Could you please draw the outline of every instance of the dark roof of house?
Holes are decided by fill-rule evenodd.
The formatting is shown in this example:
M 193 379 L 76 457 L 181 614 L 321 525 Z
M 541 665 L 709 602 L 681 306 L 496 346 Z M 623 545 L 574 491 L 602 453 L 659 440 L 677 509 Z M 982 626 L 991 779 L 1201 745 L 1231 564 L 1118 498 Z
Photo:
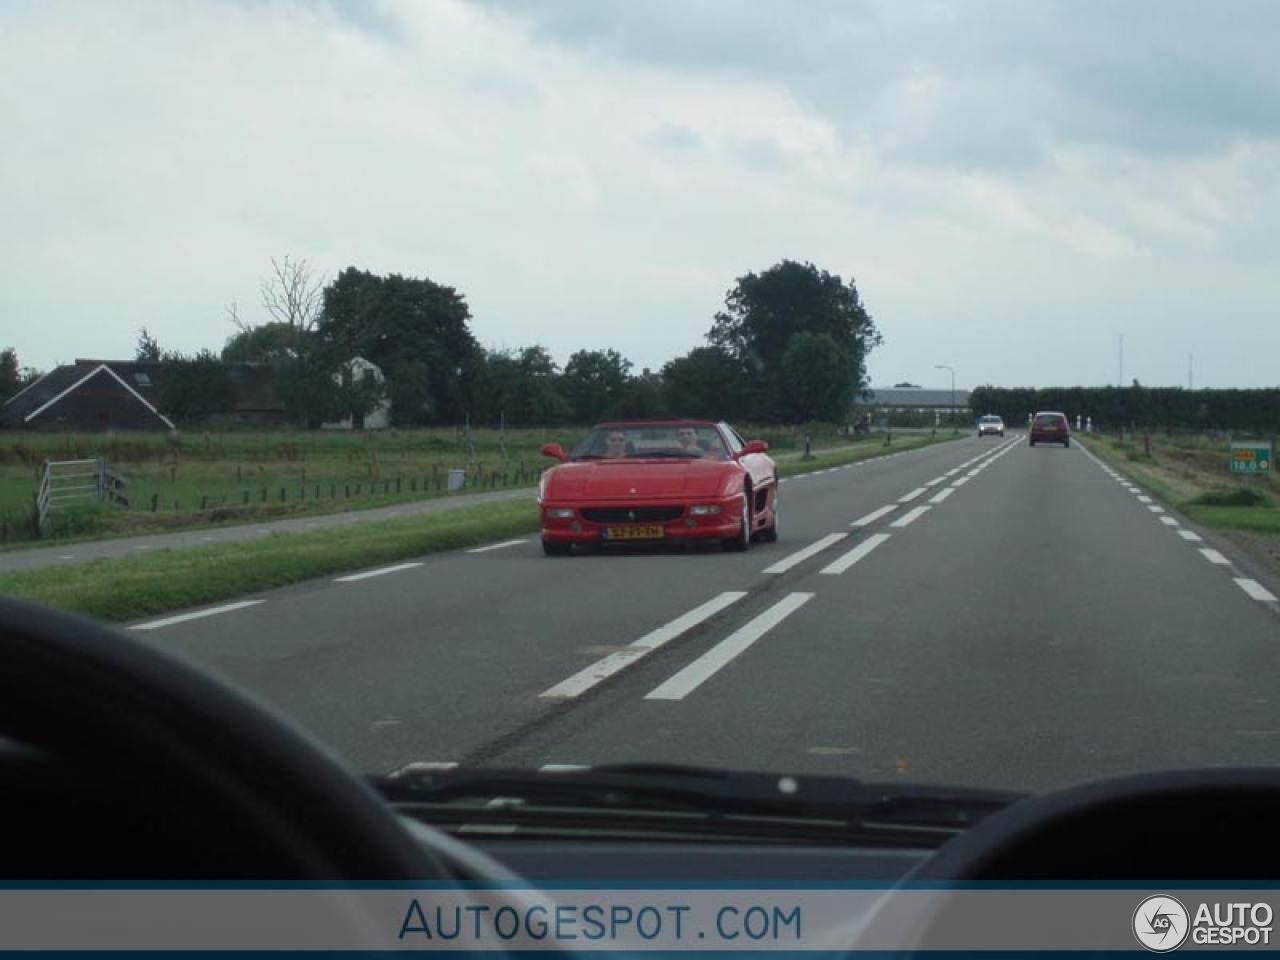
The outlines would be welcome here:
M 164 414 L 160 398 L 167 365 L 157 362 L 77 359 L 75 363 L 58 367 L 26 387 L 0 407 L 0 427 L 16 428 L 46 422 L 54 416 L 76 418 L 71 412 L 71 401 L 80 387 L 97 382 L 98 377 L 111 377 L 114 405 L 132 406 L 131 425 L 150 422 L 152 426 L 172 429 L 174 425 Z M 235 399 L 234 413 L 246 415 L 282 415 L 286 409 L 277 389 L 275 371 L 270 364 L 230 364 L 227 368 Z M 83 402 L 78 413 L 84 418 Z
M 133 407 L 137 416 L 170 428 L 174 426 L 157 408 L 156 401 L 158 396 L 155 379 L 160 364 L 137 362 L 122 363 L 79 359 L 74 364 L 60 366 L 29 385 L 0 407 L 0 426 L 20 427 L 41 419 L 71 399 L 83 385 L 105 378 L 114 381 L 116 398 Z

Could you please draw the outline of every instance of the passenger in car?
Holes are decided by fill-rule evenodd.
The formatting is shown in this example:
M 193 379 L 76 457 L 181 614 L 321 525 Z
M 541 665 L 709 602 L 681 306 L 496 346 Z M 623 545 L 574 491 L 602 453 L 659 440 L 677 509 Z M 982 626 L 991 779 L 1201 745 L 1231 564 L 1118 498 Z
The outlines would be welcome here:
M 628 441 L 626 434 L 618 432 L 611 432 L 606 439 L 606 448 L 604 454 L 605 458 L 620 458 L 633 455 L 634 449 Z

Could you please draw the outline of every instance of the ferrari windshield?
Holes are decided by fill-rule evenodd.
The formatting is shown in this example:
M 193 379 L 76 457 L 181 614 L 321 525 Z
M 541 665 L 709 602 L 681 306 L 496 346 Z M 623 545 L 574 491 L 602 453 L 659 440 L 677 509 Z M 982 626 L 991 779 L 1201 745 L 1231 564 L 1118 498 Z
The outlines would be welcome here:
M 570 452 L 571 460 L 633 458 L 727 458 L 729 451 L 719 429 L 712 424 L 657 424 L 605 426 L 592 429 Z

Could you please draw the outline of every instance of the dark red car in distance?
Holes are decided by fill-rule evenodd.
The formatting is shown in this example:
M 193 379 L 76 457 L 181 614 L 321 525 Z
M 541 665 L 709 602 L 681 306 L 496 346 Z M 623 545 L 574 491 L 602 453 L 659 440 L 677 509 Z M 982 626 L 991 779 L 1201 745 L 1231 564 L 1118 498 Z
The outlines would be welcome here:
M 1037 442 L 1060 443 L 1065 447 L 1070 447 L 1070 431 L 1068 419 L 1062 412 L 1045 411 L 1034 414 L 1029 431 L 1029 442 L 1031 446 L 1035 446 Z

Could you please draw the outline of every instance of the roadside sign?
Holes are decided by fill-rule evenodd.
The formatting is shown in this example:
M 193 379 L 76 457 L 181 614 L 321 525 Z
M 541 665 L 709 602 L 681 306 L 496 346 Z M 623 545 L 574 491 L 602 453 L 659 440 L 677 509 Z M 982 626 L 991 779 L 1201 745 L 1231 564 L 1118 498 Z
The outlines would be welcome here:
M 1269 472 L 1271 464 L 1272 452 L 1270 443 L 1232 443 L 1230 450 L 1230 472 L 1251 474 Z

